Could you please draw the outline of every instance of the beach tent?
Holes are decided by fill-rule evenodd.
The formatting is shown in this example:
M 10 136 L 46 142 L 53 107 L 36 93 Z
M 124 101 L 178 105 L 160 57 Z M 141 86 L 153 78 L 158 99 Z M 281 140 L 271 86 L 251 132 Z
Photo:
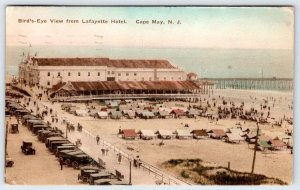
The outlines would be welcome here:
M 189 118 L 193 118 L 199 116 L 199 111 L 194 109 L 191 109 L 187 111 L 187 115 Z
M 190 130 L 176 130 L 175 133 L 177 138 L 180 139 L 185 139 L 192 138 L 192 134 L 191 134 Z
M 97 114 L 98 118 L 105 119 L 109 118 L 108 117 L 108 113 L 105 111 L 98 111 Z
M 156 136 L 152 130 L 140 130 L 139 133 L 141 137 L 141 139 L 148 140 L 155 138 Z
M 121 111 L 111 111 L 110 115 L 111 119 L 119 119 L 123 116 Z
M 173 114 L 175 118 L 178 118 L 182 116 L 186 116 L 186 114 L 183 110 L 179 109 L 175 109 L 171 111 L 171 114 Z
M 158 112 L 158 117 L 160 118 L 164 118 L 164 119 L 170 116 L 170 112 L 162 110 L 161 110 L 159 111 Z
M 205 129 L 200 129 L 196 130 L 192 130 L 191 133 L 195 139 L 204 139 L 209 137 L 209 136 Z
M 83 116 L 88 116 L 88 114 L 86 110 L 78 109 L 75 111 L 75 114 L 76 116 L 80 116 L 85 117 Z
M 211 138 L 219 139 L 225 137 L 226 135 L 225 131 L 222 129 L 213 129 L 207 132 L 209 133 Z
M 99 110 L 94 109 L 90 109 L 92 110 L 89 110 L 89 116 L 90 116 L 94 117 L 97 113 Z
M 230 133 L 235 134 L 243 135 L 243 131 L 239 128 L 229 128 L 231 129 L 227 129 L 226 133 Z
M 225 140 L 227 142 L 234 143 L 242 141 L 244 141 L 244 138 L 239 135 L 241 134 L 235 133 L 226 133 Z
M 126 112 L 125 113 L 127 118 L 129 119 L 133 119 L 135 116 L 135 112 L 132 110 L 126 110 Z
M 167 130 L 159 130 L 154 134 L 158 134 L 158 138 L 165 139 L 170 139 L 175 137 L 175 133 L 174 135 L 171 131 Z
M 272 148 L 272 145 L 267 142 L 269 141 L 261 140 L 258 142 L 258 146 L 257 149 L 263 151 L 263 150 Z
M 138 136 L 137 135 L 134 129 L 123 129 L 121 132 L 122 138 L 127 139 L 134 139 Z
M 268 143 L 272 145 L 273 149 L 278 150 L 284 148 L 288 147 L 287 146 L 283 141 L 277 138 L 273 139 L 272 139 L 269 141 L 270 142 Z
M 147 111 L 143 111 L 140 113 L 140 117 L 146 119 L 151 119 L 155 117 L 153 112 Z

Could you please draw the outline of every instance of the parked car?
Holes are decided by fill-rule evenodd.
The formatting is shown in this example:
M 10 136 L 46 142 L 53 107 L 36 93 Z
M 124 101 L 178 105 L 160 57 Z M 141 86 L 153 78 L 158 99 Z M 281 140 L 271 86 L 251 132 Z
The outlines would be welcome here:
M 84 154 L 74 154 L 76 155 L 68 153 L 66 155 L 67 158 L 64 159 L 66 165 L 71 166 L 75 169 L 77 169 L 80 167 L 78 166 L 84 165 L 88 165 L 97 166 L 97 163 L 90 157 L 86 154 L 82 153 Z
M 19 133 L 18 126 L 18 124 L 11 124 L 11 128 L 10 128 L 9 132 L 13 134 L 18 133 Z
M 113 174 L 106 171 L 104 171 L 100 172 L 91 174 L 90 175 L 88 179 L 88 183 L 91 185 L 94 185 L 94 181 L 100 179 L 111 179 L 115 178 Z
M 91 174 L 96 173 L 98 173 L 100 170 L 101 169 L 96 167 L 90 166 L 87 166 L 80 168 L 80 173 L 78 175 L 78 180 L 80 180 L 85 183 L 89 181 L 88 180 Z
M 36 151 L 34 147 L 33 146 L 32 141 L 26 140 L 24 140 L 22 145 L 21 148 L 22 152 L 27 155 L 30 154 L 31 154 L 35 155 L 36 153 Z
M 5 166 L 8 167 L 12 167 L 14 164 L 14 160 L 13 162 L 12 158 L 6 157 L 5 162 Z

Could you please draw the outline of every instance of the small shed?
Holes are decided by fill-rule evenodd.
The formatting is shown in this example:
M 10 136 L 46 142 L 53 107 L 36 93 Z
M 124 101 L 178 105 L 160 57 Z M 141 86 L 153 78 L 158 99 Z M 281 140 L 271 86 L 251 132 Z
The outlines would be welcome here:
M 153 112 L 147 111 L 143 111 L 140 113 L 140 117 L 144 119 L 153 119 L 155 116 Z
M 180 139 L 188 139 L 193 137 L 193 136 L 190 131 L 191 130 L 176 130 L 175 133 L 177 138 Z
M 137 134 L 134 129 L 123 129 L 121 132 L 122 138 L 125 139 L 135 139 L 137 136 Z
M 158 136 L 158 138 L 165 139 L 171 139 L 175 137 L 175 133 L 174 135 L 171 131 L 167 130 L 158 130 L 155 134 L 159 135 Z
M 179 118 L 183 116 L 186 116 L 186 112 L 182 111 L 184 110 L 179 109 L 175 109 L 171 111 L 171 113 L 174 117 L 175 118 Z
M 272 145 L 267 142 L 269 141 L 261 140 L 258 142 L 258 146 L 257 149 L 263 151 L 266 149 L 271 149 L 272 147 Z
M 97 114 L 98 118 L 103 119 L 107 119 L 108 118 L 108 114 L 107 111 L 98 111 Z
M 220 139 L 226 136 L 226 134 L 224 130 L 222 129 L 213 129 L 207 132 L 209 133 L 211 138 Z
M 197 129 L 199 130 L 195 129 L 197 130 L 192 130 L 191 133 L 195 139 L 204 139 L 209 137 L 209 136 L 205 129 Z
M 137 133 L 140 134 L 140 138 L 146 140 L 150 140 L 155 138 L 156 137 L 155 133 L 151 130 L 141 130 Z
M 76 117 L 77 116 L 79 116 L 83 117 L 88 116 L 88 112 L 85 110 L 81 109 L 77 109 L 75 112 Z
M 158 117 L 161 118 L 165 119 L 169 117 L 170 117 L 170 112 L 162 110 L 159 110 L 158 113 Z
M 110 115 L 111 119 L 119 119 L 123 116 L 121 111 L 111 111 Z
M 287 145 L 281 140 L 277 138 L 273 139 L 272 138 L 269 142 L 273 148 L 273 149 L 278 150 L 285 148 L 287 148 Z
M 187 116 L 190 118 L 194 118 L 198 116 L 200 115 L 198 114 L 200 114 L 198 110 L 192 109 L 191 109 L 187 111 Z
M 239 135 L 241 134 L 235 133 L 226 133 L 225 140 L 226 142 L 233 143 L 241 143 L 239 142 L 244 141 L 244 138 Z

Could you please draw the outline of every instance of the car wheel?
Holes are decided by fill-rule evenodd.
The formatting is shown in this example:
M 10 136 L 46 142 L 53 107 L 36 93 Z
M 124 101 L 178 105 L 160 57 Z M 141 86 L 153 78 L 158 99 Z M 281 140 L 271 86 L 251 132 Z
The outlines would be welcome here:
M 85 177 L 83 177 L 82 181 L 85 183 L 87 183 L 88 179 Z
M 66 161 L 65 159 L 65 164 L 69 166 L 71 165 L 71 161 L 72 160 L 68 159 Z
M 72 161 L 72 165 L 74 169 L 77 169 L 79 165 L 78 162 L 74 161 L 73 163 Z

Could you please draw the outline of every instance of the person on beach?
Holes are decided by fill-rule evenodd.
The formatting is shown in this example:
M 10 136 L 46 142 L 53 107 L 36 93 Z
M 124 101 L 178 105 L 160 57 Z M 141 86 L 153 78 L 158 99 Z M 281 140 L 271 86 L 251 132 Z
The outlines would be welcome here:
M 103 146 L 101 149 L 101 151 L 103 156 L 105 156 L 105 150 Z
M 117 154 L 118 158 L 118 162 L 120 165 L 122 157 L 121 153 L 119 153 Z
M 106 147 L 105 151 L 106 157 L 108 155 L 108 151 L 109 151 L 108 147 Z
M 97 135 L 96 139 L 97 145 L 99 145 L 100 137 Z

